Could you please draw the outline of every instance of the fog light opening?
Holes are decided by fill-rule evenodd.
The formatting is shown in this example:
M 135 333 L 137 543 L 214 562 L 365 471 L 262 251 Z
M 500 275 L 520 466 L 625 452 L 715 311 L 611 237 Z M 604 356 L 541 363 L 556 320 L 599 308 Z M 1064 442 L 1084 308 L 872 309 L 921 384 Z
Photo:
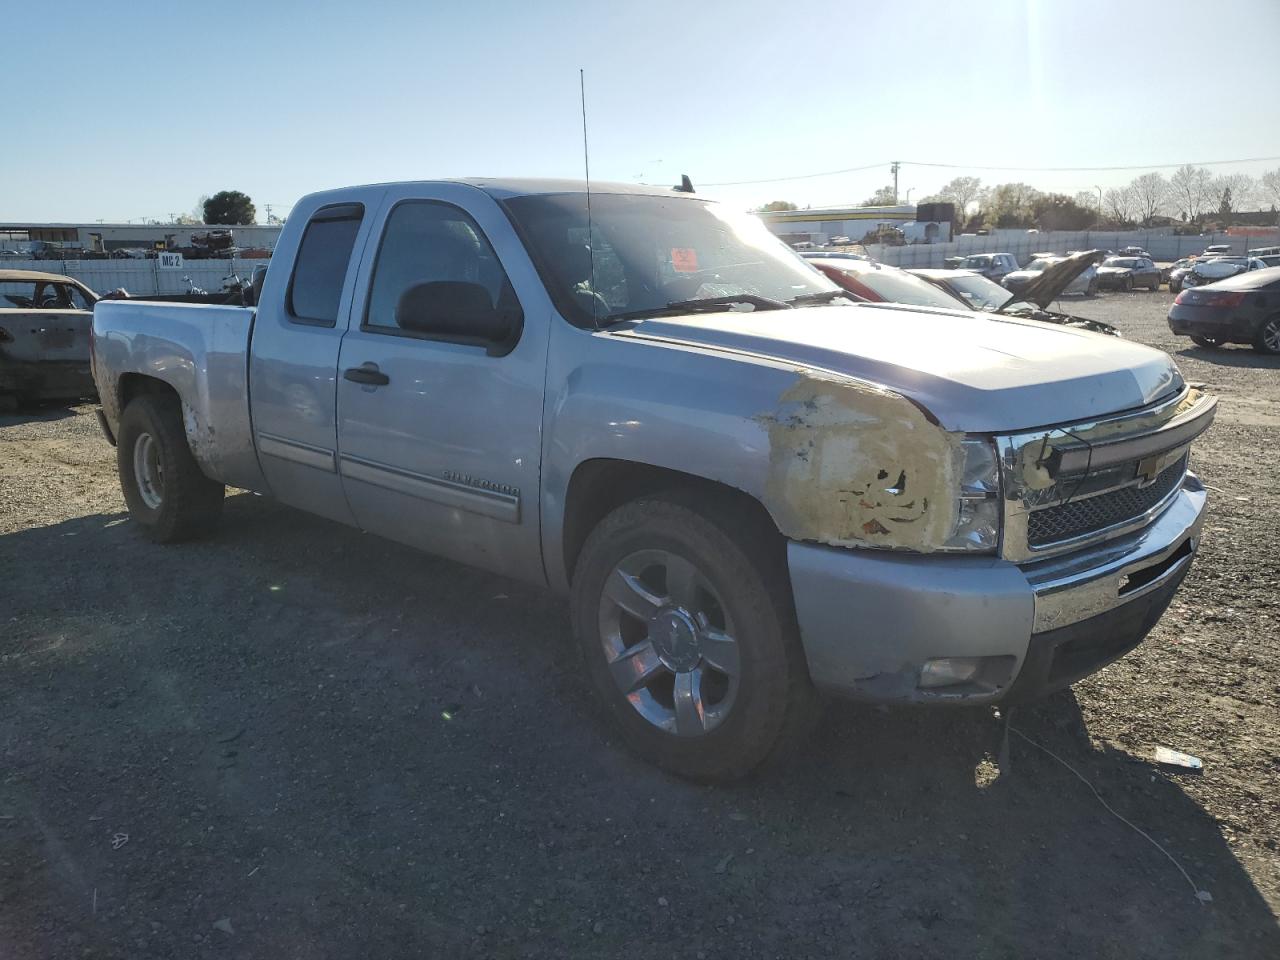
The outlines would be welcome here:
M 929 660 L 921 667 L 919 686 L 923 688 L 935 688 L 970 682 L 976 678 L 981 671 L 983 658 L 975 657 L 962 657 L 958 658 L 938 658 Z

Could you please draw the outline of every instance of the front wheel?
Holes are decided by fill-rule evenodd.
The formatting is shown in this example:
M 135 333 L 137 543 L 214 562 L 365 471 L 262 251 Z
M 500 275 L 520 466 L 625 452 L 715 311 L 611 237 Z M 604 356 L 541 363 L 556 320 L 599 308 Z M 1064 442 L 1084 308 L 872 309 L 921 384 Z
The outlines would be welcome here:
M 740 778 L 784 750 L 814 718 L 814 697 L 791 604 L 783 545 L 764 532 L 743 533 L 744 524 L 723 513 L 715 499 L 673 496 L 643 499 L 621 506 L 601 521 L 582 548 L 573 582 L 572 610 L 575 630 L 594 686 L 628 745 L 640 756 L 680 776 L 704 782 L 723 782 Z
M 1125 276 L 1122 281 L 1121 288 L 1124 292 L 1132 292 L 1134 285 L 1132 276 Z
M 176 542 L 206 534 L 216 526 L 222 510 L 224 486 L 203 475 L 190 450 L 183 426 L 181 404 L 175 395 L 145 394 L 130 401 L 122 416 L 117 437 L 118 470 L 123 494 L 131 517 L 149 539 L 160 543 Z
M 1268 354 L 1280 354 L 1280 315 L 1267 320 L 1260 329 L 1253 345 L 1258 352 Z

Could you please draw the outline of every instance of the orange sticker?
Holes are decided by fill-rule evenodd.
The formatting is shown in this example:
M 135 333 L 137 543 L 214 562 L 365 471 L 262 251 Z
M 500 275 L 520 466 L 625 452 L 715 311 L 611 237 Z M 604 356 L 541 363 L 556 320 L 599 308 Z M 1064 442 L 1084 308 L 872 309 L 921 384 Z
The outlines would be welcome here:
M 674 271 L 678 273 L 688 273 L 699 272 L 696 250 L 692 248 L 671 248 L 671 258 Z

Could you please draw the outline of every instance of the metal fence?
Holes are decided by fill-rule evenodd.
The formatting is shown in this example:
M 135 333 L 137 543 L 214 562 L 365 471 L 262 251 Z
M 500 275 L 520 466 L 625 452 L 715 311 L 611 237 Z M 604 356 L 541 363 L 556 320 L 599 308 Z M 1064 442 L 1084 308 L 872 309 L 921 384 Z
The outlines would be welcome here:
M 989 235 L 959 237 L 949 243 L 897 246 L 865 245 L 866 252 L 881 263 L 905 267 L 943 267 L 945 258 L 978 253 L 1011 253 L 1021 264 L 1037 253 L 1062 254 L 1072 250 L 1107 249 L 1119 251 L 1128 245 L 1144 248 L 1156 261 L 1169 262 L 1204 251 L 1208 245 L 1230 245 L 1232 254 L 1239 255 L 1260 247 L 1280 245 L 1280 230 L 1244 237 L 1215 234 L 1183 236 L 1162 232 L 1131 231 L 1121 232 L 1047 232 L 1029 233 L 1024 230 L 998 230 Z
M 186 293 L 192 285 L 211 293 L 222 291 L 225 281 L 236 275 L 247 282 L 255 266 L 270 261 L 259 259 L 233 259 L 187 260 L 181 268 L 163 268 L 158 259 L 140 260 L 26 260 L 6 257 L 0 260 L 0 269 L 29 270 L 67 275 L 78 280 L 100 295 L 121 287 L 136 295 L 173 294 Z

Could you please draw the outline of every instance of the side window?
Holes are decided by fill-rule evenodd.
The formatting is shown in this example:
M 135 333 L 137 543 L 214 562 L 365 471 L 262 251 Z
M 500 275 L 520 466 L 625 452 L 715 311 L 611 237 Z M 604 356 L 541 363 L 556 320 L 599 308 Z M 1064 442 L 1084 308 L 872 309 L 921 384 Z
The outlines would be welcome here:
M 0 308 L 31 308 L 36 305 L 34 301 L 35 295 L 35 284 L 30 281 L 5 281 L 0 283 Z
M 307 324 L 334 327 L 339 312 L 341 293 L 352 255 L 354 243 L 363 215 L 363 206 L 359 204 L 345 204 L 322 209 L 315 214 L 306 227 L 299 249 L 287 296 L 287 309 L 293 320 Z
M 73 309 L 87 311 L 92 311 L 93 307 L 92 303 L 88 300 L 83 291 L 76 287 L 68 285 L 67 289 L 69 293 L 71 304 Z
M 374 267 L 369 300 L 363 327 L 369 331 L 422 336 L 456 342 L 481 343 L 494 339 L 494 331 L 503 325 L 493 318 L 507 317 L 509 335 L 518 337 L 519 309 L 512 286 L 491 245 L 472 218 L 461 209 L 439 201 L 405 201 L 393 208 L 386 223 Z M 403 296 L 413 287 L 418 295 L 425 286 L 434 320 L 423 326 L 397 314 Z

